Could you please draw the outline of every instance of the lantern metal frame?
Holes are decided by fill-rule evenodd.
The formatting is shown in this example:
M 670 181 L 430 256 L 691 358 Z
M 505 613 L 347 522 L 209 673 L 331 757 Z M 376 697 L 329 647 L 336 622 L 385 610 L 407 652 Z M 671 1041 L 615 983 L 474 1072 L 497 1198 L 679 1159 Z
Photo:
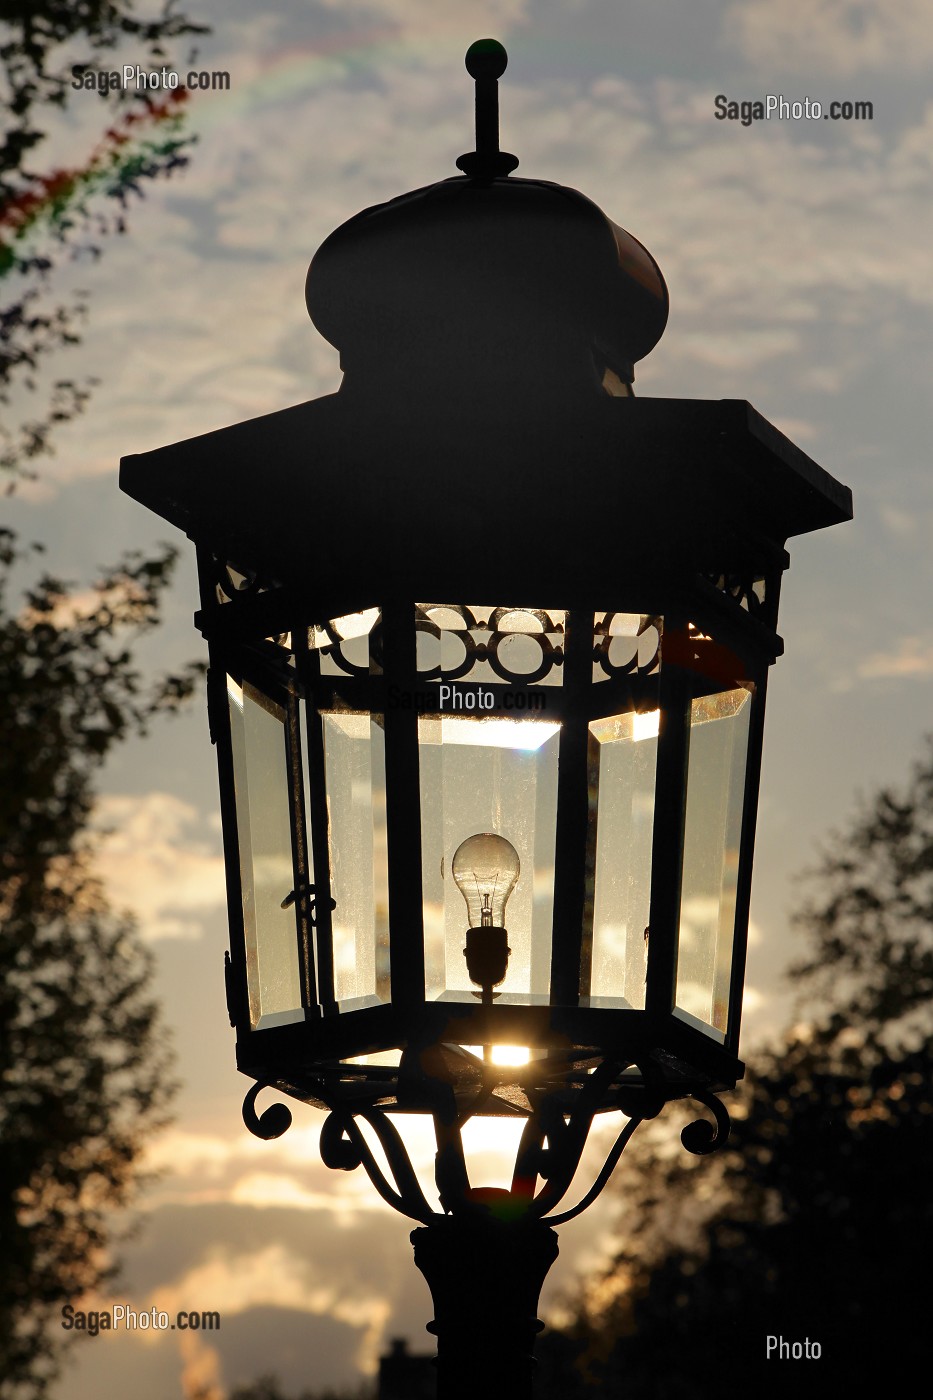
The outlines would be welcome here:
M 377 605 L 382 607 L 382 677 L 365 682 L 371 693 L 391 682 L 412 693 L 425 689 L 416 667 L 416 599 L 450 596 L 450 577 L 469 577 L 470 535 L 449 539 L 444 570 L 419 570 L 403 562 L 386 594 L 385 545 L 378 519 L 357 516 L 350 585 L 335 589 L 326 540 L 298 563 L 277 544 L 274 516 L 265 534 L 255 519 L 250 549 L 231 527 L 236 503 L 246 500 L 254 479 L 256 434 L 281 426 L 283 415 L 274 415 L 123 462 L 123 488 L 187 530 L 198 543 L 203 606 L 196 620 L 211 648 L 210 714 L 213 739 L 218 742 L 231 928 L 228 998 L 242 1071 L 304 1101 L 331 1107 L 337 1096 L 384 1111 L 415 1105 L 400 1071 L 344 1063 L 366 1053 L 438 1044 L 519 1043 L 548 1051 L 552 1061 L 533 1061 L 526 1080 L 548 1068 L 580 1088 L 598 1057 L 639 1063 L 641 1079 L 669 1097 L 733 1086 L 742 1073 L 737 1044 L 767 673 L 783 646 L 776 630 L 779 581 L 788 561 L 782 538 L 847 518 L 848 493 L 744 403 L 629 399 L 608 401 L 613 452 L 625 465 L 624 486 L 639 482 L 646 518 L 664 519 L 665 534 L 629 552 L 612 576 L 586 536 L 567 533 L 549 574 L 548 595 L 568 601 L 562 694 L 573 723 L 564 727 L 577 754 L 561 751 L 557 846 L 569 876 L 555 887 L 551 1005 L 459 1005 L 425 1000 L 420 929 L 421 913 L 417 711 L 384 707 L 388 809 L 391 1003 L 339 1012 L 319 996 L 329 901 L 327 890 L 308 889 L 300 808 L 302 753 L 289 754 L 297 936 L 301 942 L 305 1013 L 302 1022 L 257 1030 L 249 1025 L 235 825 L 235 800 L 223 684 L 226 673 L 250 679 L 296 724 L 301 693 L 314 687 L 315 654 L 292 649 L 311 625 Z M 657 679 L 661 713 L 647 993 L 643 1012 L 587 1006 L 579 988 L 586 761 L 579 751 L 592 710 L 579 710 L 579 695 L 591 689 L 594 611 L 609 604 L 621 611 L 664 617 L 668 651 Z M 740 676 L 755 689 L 747 758 L 728 1031 L 720 1043 L 673 1013 L 686 754 L 684 725 L 692 684 L 705 673 L 711 688 Z M 296 515 L 348 518 L 359 504 L 360 484 L 326 466 L 340 455 L 333 437 L 340 396 L 294 410 L 280 458 L 286 466 L 314 442 L 314 483 L 297 473 L 289 509 Z M 484 1112 L 530 1112 L 519 1074 L 499 1074 L 500 1085 L 518 1092 L 494 1095 Z M 481 591 L 531 608 L 542 601 L 501 570 Z M 326 812 L 311 812 L 318 871 L 326 871 Z M 476 1096 L 477 1067 L 464 1057 L 459 1092 L 465 1102 Z M 329 432 L 309 439 L 300 429 L 324 408 Z M 311 802 L 323 803 L 322 775 L 311 772 Z M 682 460 L 688 452 L 694 476 L 684 487 Z

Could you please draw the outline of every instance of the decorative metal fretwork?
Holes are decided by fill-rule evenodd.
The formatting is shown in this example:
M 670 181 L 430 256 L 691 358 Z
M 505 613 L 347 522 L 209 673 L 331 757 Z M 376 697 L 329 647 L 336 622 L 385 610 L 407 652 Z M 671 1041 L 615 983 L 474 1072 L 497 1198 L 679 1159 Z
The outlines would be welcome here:
M 657 674 L 660 664 L 663 624 L 660 616 L 609 612 L 594 615 L 594 649 L 593 682 L 624 676 L 643 677 Z
M 313 1085 L 314 1101 L 329 1111 L 319 1139 L 322 1159 L 328 1167 L 349 1171 L 362 1166 L 382 1199 L 400 1213 L 427 1225 L 446 1216 L 462 1217 L 478 1212 L 502 1219 L 560 1225 L 584 1211 L 599 1195 L 640 1122 L 656 1117 L 671 1097 L 693 1097 L 712 1112 L 714 1124 L 704 1119 L 687 1124 L 680 1136 L 685 1149 L 696 1155 L 707 1155 L 724 1146 L 730 1132 L 727 1108 L 709 1091 L 696 1088 L 673 1094 L 652 1063 L 616 1062 L 582 1055 L 549 1057 L 526 1067 L 514 1111 L 526 1117 L 510 1188 L 474 1188 L 469 1181 L 461 1130 L 474 1115 L 488 1111 L 503 1074 L 457 1046 L 435 1045 L 404 1052 L 399 1070 L 390 1072 L 398 1090 L 389 1103 L 376 1101 L 371 1094 L 357 1095 L 323 1079 Z M 399 1107 L 431 1113 L 436 1139 L 435 1179 L 441 1211 L 432 1207 L 422 1189 L 400 1134 L 385 1114 Z M 619 1109 L 627 1120 L 589 1190 L 571 1208 L 553 1214 L 571 1186 L 597 1112 Z M 289 1108 L 276 1102 L 257 1117 L 255 1099 L 268 1082 L 258 1082 L 247 1093 L 242 1115 L 249 1130 L 266 1141 L 282 1135 L 292 1122 Z M 370 1128 L 384 1153 L 388 1176 L 376 1159 L 362 1126 Z M 474 1073 L 468 1089 L 460 1071 L 469 1060 Z M 453 1071 L 451 1061 L 462 1061 Z
M 740 607 L 751 615 L 756 616 L 764 611 L 767 598 L 767 588 L 765 576 L 749 572 L 732 573 L 709 573 L 704 576 L 716 590 L 732 598 Z
M 383 673 L 383 651 L 382 616 L 379 608 L 374 607 L 313 625 L 308 628 L 307 640 L 309 650 L 318 652 L 321 659 L 321 675 L 365 677 Z
M 218 556 L 212 555 L 214 592 L 216 601 L 221 604 L 236 604 L 244 600 L 272 590 L 279 586 L 275 580 L 262 578 L 255 570 L 244 570 Z
M 513 685 L 561 685 L 564 656 L 565 611 L 552 609 L 468 606 L 460 604 L 424 603 L 416 606 L 419 675 L 425 680 L 503 682 Z

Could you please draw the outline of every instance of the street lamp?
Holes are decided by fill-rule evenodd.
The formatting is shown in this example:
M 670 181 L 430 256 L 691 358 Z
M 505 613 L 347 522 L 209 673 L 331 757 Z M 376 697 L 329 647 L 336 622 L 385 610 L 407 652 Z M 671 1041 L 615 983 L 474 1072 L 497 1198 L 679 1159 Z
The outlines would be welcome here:
M 202 631 L 210 645 L 209 713 L 219 766 L 230 919 L 227 995 L 240 1069 L 253 1079 L 243 1117 L 260 1138 L 278 1137 L 292 1120 L 283 1103 L 255 1110 L 264 1086 L 327 1110 L 320 1147 L 327 1166 L 365 1169 L 386 1201 L 421 1224 L 412 1240 L 434 1297 L 442 1395 L 528 1394 L 538 1293 L 557 1248 L 554 1229 L 596 1198 L 635 1127 L 673 1099 L 693 1097 L 713 1112 L 682 1133 L 690 1152 L 708 1153 L 724 1142 L 729 1119 L 715 1092 L 733 1087 L 744 1070 L 737 1054 L 767 671 L 783 647 L 775 628 L 786 538 L 850 518 L 851 495 L 743 401 L 635 400 L 633 364 L 658 341 L 667 317 L 667 289 L 651 254 L 574 189 L 509 176 L 518 161 L 498 148 L 497 87 L 506 53 L 488 39 L 471 47 L 466 65 L 476 81 L 477 149 L 457 162 L 463 174 L 362 212 L 329 237 L 311 263 L 306 296 L 314 323 L 340 351 L 345 378 L 339 393 L 123 461 L 121 487 L 188 533 L 199 549 Z M 471 1184 L 460 1130 L 477 1113 L 524 1122 L 511 1190 Z M 561 1210 L 595 1115 L 615 1108 L 628 1119 L 600 1174 L 575 1206 Z M 437 1134 L 436 1204 L 422 1193 L 393 1117 L 404 1113 L 430 1114 Z

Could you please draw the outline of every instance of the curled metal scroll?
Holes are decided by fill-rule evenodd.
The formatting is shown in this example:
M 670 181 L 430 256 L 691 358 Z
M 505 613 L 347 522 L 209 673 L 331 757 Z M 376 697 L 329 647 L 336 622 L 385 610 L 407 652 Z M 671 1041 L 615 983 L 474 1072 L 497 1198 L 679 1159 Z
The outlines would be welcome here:
M 721 1149 L 729 1138 L 731 1125 L 729 1115 L 725 1105 L 709 1091 L 698 1089 L 692 1091 L 690 1097 L 699 1101 L 713 1113 L 715 1120 L 715 1126 L 704 1119 L 699 1119 L 687 1125 L 681 1132 L 681 1141 L 686 1150 L 695 1155 L 709 1155 Z
M 243 1120 L 248 1130 L 257 1137 L 266 1141 L 271 1141 L 283 1135 L 288 1129 L 293 1121 L 291 1112 L 285 1104 L 277 1102 L 268 1107 L 261 1115 L 257 1115 L 255 1104 L 258 1094 L 267 1087 L 273 1087 L 270 1081 L 260 1080 L 251 1087 L 244 1099 L 242 1111 Z
M 362 1166 L 382 1199 L 399 1213 L 426 1224 L 438 1215 L 429 1205 L 421 1189 L 402 1138 L 390 1120 L 377 1109 L 352 1110 L 335 1106 L 327 1117 L 321 1131 L 320 1150 L 323 1163 L 331 1169 L 350 1170 Z M 357 1118 L 362 1118 L 372 1128 L 386 1157 L 394 1182 L 394 1188 L 386 1178 L 364 1136 Z
M 545 1223 L 553 1227 L 567 1222 L 583 1212 L 601 1194 L 626 1146 L 643 1119 L 639 1117 L 631 1117 L 616 1139 L 592 1187 L 574 1207 L 555 1216 L 546 1217 Z
M 463 1148 L 462 1127 L 487 1099 L 487 1086 L 474 1096 L 468 1113 L 458 1112 L 451 1088 L 438 1079 L 436 1103 L 423 1102 L 433 1116 L 437 1143 L 436 1176 L 441 1212 L 432 1209 L 422 1190 L 401 1135 L 380 1106 L 356 1106 L 331 1102 L 320 1085 L 315 1094 L 330 1110 L 321 1130 L 320 1155 L 327 1168 L 350 1171 L 362 1166 L 379 1195 L 394 1210 L 426 1225 L 446 1215 L 466 1215 L 489 1208 L 509 1219 L 536 1220 L 551 1226 L 563 1224 L 585 1211 L 603 1191 L 624 1150 L 640 1123 L 659 1114 L 665 1100 L 650 1066 L 638 1065 L 644 1084 L 638 1088 L 614 1088 L 623 1066 L 607 1059 L 588 1075 L 568 1114 L 564 1096 L 549 1091 L 537 1095 L 520 1140 L 511 1187 L 507 1192 L 471 1188 Z M 592 1186 L 572 1208 L 548 1215 L 569 1190 L 582 1157 L 595 1115 L 606 1106 L 607 1094 L 627 1118 Z M 684 1148 L 695 1155 L 707 1156 L 725 1146 L 731 1128 L 727 1109 L 711 1092 L 698 1088 L 689 1095 L 711 1110 L 715 1124 L 701 1118 L 687 1125 L 680 1134 Z M 262 1080 L 251 1087 L 242 1105 L 245 1124 L 253 1134 L 267 1141 L 283 1135 L 293 1118 L 285 1104 L 274 1103 L 257 1117 L 255 1100 L 270 1083 Z M 387 1177 L 364 1134 L 361 1123 L 368 1124 L 385 1156 L 391 1178 Z M 545 1185 L 535 1194 L 539 1177 Z

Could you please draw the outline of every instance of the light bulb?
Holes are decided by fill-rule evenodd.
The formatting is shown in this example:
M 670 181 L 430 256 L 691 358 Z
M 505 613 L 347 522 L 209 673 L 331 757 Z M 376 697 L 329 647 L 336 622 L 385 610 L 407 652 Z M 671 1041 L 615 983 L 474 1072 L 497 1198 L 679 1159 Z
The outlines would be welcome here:
M 505 979 L 510 952 L 504 921 L 506 904 L 518 880 L 520 869 L 519 856 L 508 840 L 496 834 L 482 833 L 471 836 L 460 845 L 454 855 L 451 867 L 453 878 L 466 903 L 469 919 L 464 952 L 471 980 L 482 988 L 484 1004 L 492 1001 L 492 988 Z
M 496 834 L 484 833 L 471 836 L 460 845 L 454 855 L 451 868 L 454 880 L 467 905 L 470 928 L 504 928 L 505 906 L 519 878 L 520 864 L 518 854 L 508 840 Z

